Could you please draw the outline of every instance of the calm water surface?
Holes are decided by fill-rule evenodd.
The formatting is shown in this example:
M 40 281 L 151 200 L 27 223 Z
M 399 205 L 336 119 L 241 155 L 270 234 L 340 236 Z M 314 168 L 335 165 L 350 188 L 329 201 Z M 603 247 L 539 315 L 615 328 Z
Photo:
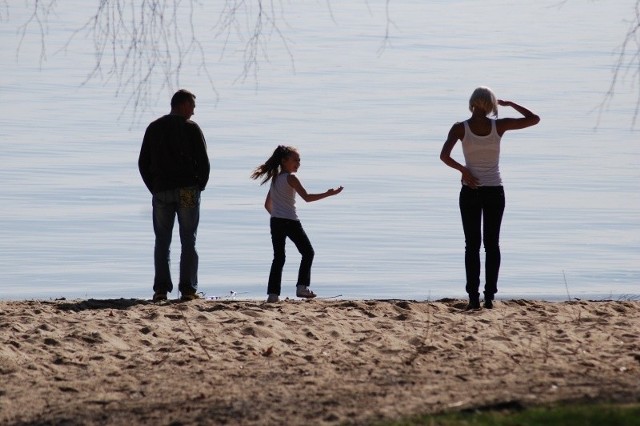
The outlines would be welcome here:
M 299 205 L 299 213 L 317 252 L 312 279 L 315 290 L 325 297 L 437 299 L 443 297 L 464 297 L 463 238 L 457 205 L 459 175 L 437 159 L 450 125 L 469 116 L 465 103 L 476 85 L 490 85 L 500 97 L 522 103 L 543 117 L 540 126 L 509 134 L 503 139 L 502 170 L 508 200 L 501 242 L 503 254 L 499 296 L 549 299 L 638 297 L 640 279 L 640 133 L 631 127 L 635 100 L 631 73 L 621 80 L 616 96 L 601 116 L 598 107 L 608 89 L 617 50 L 626 33 L 635 1 L 503 2 L 392 0 L 389 45 L 382 49 L 386 23 L 383 2 L 351 0 L 332 5 L 331 14 L 324 3 L 286 4 L 282 28 L 290 52 L 274 36 L 268 44 L 269 62 L 263 62 L 256 79 L 238 80 L 243 65 L 237 42 L 230 41 L 224 57 L 209 32 L 215 11 L 203 11 L 195 16 L 217 93 L 200 73 L 196 57 L 184 67 L 180 85 L 197 93 L 196 119 L 207 137 L 213 168 L 210 186 L 204 193 L 199 241 L 201 290 L 210 295 L 264 298 L 271 253 L 268 218 L 262 207 L 266 189 L 247 177 L 281 142 L 298 146 L 302 156 L 301 179 L 313 193 L 344 184 L 343 194 L 317 203 Z M 2 166 L 0 170 L 0 299 L 151 297 L 152 270 L 151 200 L 137 172 L 137 155 L 146 124 L 168 110 L 168 101 L 176 86 L 160 90 L 152 106 L 135 114 L 126 106 L 126 93 L 116 97 L 117 81 L 92 80 L 82 85 L 94 63 L 92 41 L 80 35 L 65 49 L 60 48 L 94 11 L 93 3 L 73 0 L 60 3 L 48 28 L 46 60 L 40 63 L 41 45 L 37 31 L 28 32 L 18 51 L 20 37 L 15 30 L 29 17 L 24 5 L 10 6 L 8 18 L 1 23 L 0 129 Z M 293 296 L 299 256 L 291 244 L 284 276 L 284 296 Z M 175 234 L 174 277 L 177 281 L 178 240 Z M 501 116 L 515 115 L 511 109 L 501 109 Z M 453 155 L 463 158 L 459 146 Z

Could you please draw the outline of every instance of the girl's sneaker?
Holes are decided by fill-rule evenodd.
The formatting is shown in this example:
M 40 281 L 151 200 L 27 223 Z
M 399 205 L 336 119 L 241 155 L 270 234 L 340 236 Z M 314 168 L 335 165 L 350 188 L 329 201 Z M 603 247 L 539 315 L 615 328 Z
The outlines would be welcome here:
M 297 287 L 296 294 L 297 297 L 305 298 L 312 299 L 310 298 L 315 298 L 317 295 L 306 286 L 302 285 L 298 285 Z
M 198 294 L 194 293 L 182 293 L 180 300 L 184 302 L 189 301 L 190 301 L 203 298 Z

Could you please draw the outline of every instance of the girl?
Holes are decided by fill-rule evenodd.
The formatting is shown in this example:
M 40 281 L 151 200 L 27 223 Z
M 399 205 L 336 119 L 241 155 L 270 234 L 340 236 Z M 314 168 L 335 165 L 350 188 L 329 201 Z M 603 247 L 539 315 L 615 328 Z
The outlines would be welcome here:
M 281 289 L 282 270 L 285 263 L 285 244 L 287 236 L 293 241 L 302 257 L 300 265 L 296 290 L 296 297 L 313 298 L 317 295 L 309 289 L 310 281 L 310 273 L 314 255 L 314 250 L 296 214 L 295 199 L 296 192 L 306 202 L 315 201 L 338 194 L 343 190 L 342 186 L 317 194 L 308 194 L 295 174 L 300 166 L 300 155 L 294 147 L 279 145 L 268 160 L 253 171 L 251 178 L 255 180 L 264 176 L 261 184 L 271 180 L 270 189 L 266 197 L 264 206 L 271 216 L 270 223 L 271 234 L 274 256 L 270 272 L 267 291 L 268 295 L 267 302 L 278 302 Z
M 479 309 L 480 261 L 480 245 L 483 240 L 486 254 L 484 304 L 484 308 L 492 308 L 494 296 L 497 291 L 497 283 L 501 257 L 499 245 L 499 237 L 502 218 L 505 206 L 505 198 L 499 168 L 500 141 L 505 131 L 521 129 L 535 125 L 540 121 L 538 115 L 511 101 L 497 100 L 493 92 L 487 87 L 479 87 L 473 92 L 468 104 L 472 115 L 467 121 L 455 123 L 451 128 L 441 151 L 440 158 L 445 164 L 461 172 L 462 176 L 462 186 L 459 198 L 459 207 L 461 212 L 465 242 L 466 291 L 469 297 L 468 309 Z M 499 105 L 512 107 L 524 117 L 497 119 Z M 458 140 L 462 141 L 462 148 L 465 161 L 464 166 L 451 158 L 451 152 Z M 494 115 L 496 119 L 489 119 L 488 115 Z

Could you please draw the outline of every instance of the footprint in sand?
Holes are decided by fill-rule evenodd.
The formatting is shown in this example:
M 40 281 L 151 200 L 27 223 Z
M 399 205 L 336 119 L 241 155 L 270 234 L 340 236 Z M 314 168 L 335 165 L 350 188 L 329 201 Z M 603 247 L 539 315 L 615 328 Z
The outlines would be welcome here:
M 250 336 L 260 338 L 273 338 L 275 335 L 264 327 L 258 326 L 248 326 L 241 329 L 240 332 L 243 336 Z
M 304 329 L 301 331 L 305 332 L 305 336 L 310 339 L 315 340 L 320 340 L 311 330 L 307 329 Z

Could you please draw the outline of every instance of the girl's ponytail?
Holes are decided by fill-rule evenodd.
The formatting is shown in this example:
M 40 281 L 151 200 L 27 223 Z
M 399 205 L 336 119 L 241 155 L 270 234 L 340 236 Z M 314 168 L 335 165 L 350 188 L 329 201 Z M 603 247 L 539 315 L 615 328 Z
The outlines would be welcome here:
M 270 158 L 263 164 L 257 167 L 251 174 L 251 178 L 255 180 L 263 176 L 265 176 L 261 183 L 261 185 L 272 179 L 278 175 L 282 161 L 288 157 L 291 153 L 296 151 L 295 148 L 283 145 L 279 145 L 274 151 Z

